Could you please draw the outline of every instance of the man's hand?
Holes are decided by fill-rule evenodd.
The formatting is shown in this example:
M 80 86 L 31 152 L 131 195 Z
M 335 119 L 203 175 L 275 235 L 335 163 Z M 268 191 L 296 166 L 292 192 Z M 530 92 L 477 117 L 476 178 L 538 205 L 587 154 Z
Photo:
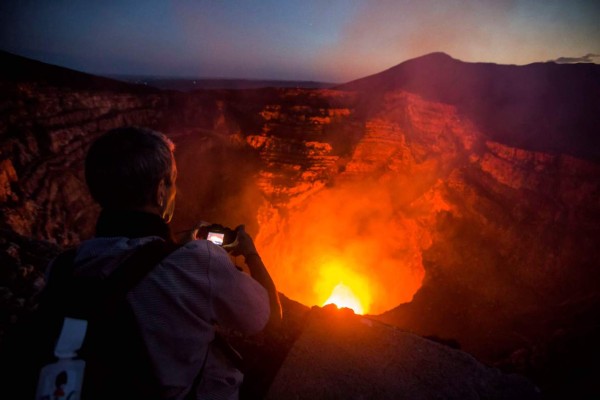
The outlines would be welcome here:
M 241 225 L 236 228 L 237 235 L 234 242 L 230 244 L 221 246 L 228 252 L 235 256 L 242 255 L 245 257 L 252 255 L 258 255 L 258 253 L 251 237 L 245 230 L 245 225 Z
M 269 326 L 276 327 L 281 323 L 282 317 L 282 310 L 277 290 L 274 283 L 262 261 L 257 251 L 253 241 L 249 234 L 245 230 L 244 224 L 236 228 L 237 234 L 236 239 L 232 244 L 221 246 L 234 256 L 241 255 L 245 256 L 245 261 L 250 271 L 251 276 L 265 288 L 269 296 L 270 314 Z
M 182 245 L 194 240 L 198 239 L 198 233 L 200 229 L 204 226 L 208 226 L 211 224 L 205 221 L 201 221 L 195 225 L 192 229 L 186 231 L 178 232 L 175 239 L 177 243 Z

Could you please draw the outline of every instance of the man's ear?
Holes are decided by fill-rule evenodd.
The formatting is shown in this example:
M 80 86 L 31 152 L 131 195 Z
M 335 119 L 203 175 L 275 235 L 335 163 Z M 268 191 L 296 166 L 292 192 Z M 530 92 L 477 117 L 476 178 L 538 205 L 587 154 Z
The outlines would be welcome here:
M 157 190 L 156 197 L 156 202 L 158 206 L 162 208 L 165 204 L 167 200 L 167 187 L 165 182 L 164 178 L 160 180 Z

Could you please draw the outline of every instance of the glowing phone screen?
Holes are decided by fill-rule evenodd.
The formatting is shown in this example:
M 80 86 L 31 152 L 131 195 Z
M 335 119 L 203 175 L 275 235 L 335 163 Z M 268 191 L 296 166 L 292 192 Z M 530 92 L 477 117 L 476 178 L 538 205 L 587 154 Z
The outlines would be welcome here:
M 224 235 L 226 234 L 222 233 L 208 232 L 207 239 L 217 245 L 222 245 L 224 240 Z

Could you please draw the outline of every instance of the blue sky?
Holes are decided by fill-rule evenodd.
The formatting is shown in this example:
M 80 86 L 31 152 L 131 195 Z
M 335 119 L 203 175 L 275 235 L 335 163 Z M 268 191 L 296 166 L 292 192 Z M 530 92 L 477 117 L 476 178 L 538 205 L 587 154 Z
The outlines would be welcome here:
M 443 51 L 460 60 L 516 64 L 524 64 L 567 57 L 576 58 L 600 53 L 600 1 L 588 0 L 559 1 L 555 0 L 304 0 L 300 1 L 244 0 L 133 0 L 129 1 L 53 0 L 3 0 L 0 4 L 0 49 L 59 65 L 94 73 L 109 74 L 145 74 L 171 76 L 306 80 L 342 82 L 379 72 L 409 59 L 435 51 Z M 598 62 L 600 58 L 592 55 L 591 60 Z

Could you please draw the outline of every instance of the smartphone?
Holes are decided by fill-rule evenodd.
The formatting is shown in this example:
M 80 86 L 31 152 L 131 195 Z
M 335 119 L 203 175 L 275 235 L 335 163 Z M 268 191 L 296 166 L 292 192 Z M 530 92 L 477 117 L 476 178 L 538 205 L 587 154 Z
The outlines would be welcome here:
M 208 240 L 217 245 L 221 246 L 229 244 L 234 242 L 237 235 L 236 231 L 218 224 L 212 224 L 212 225 L 200 227 L 197 237 L 201 239 Z

